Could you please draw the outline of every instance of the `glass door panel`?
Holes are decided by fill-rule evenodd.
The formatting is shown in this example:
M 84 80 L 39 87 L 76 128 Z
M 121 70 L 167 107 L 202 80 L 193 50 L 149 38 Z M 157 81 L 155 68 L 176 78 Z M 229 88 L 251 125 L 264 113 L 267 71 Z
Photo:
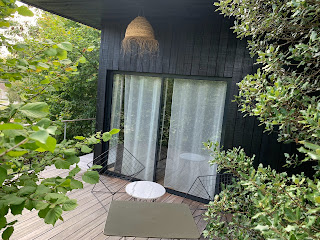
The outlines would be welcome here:
M 136 157 L 145 167 L 144 171 L 137 178 L 145 180 L 153 181 L 154 167 L 156 151 L 157 133 L 158 125 L 161 85 L 162 79 L 158 77 L 154 77 L 131 75 L 124 74 L 126 75 L 115 74 L 114 79 L 113 106 L 111 121 L 111 128 L 122 128 L 122 143 L 126 149 Z M 121 115 L 121 105 L 118 104 L 123 97 L 124 102 L 123 113 Z M 123 126 L 119 126 L 122 120 Z M 122 85 L 122 94 L 120 93 Z
M 216 142 L 220 141 L 221 135 L 224 107 L 227 85 L 225 81 L 220 81 L 192 80 L 188 79 L 174 79 L 171 112 L 168 147 L 165 172 L 164 186 L 182 192 L 187 192 L 195 180 L 198 176 L 208 175 L 216 173 L 216 166 L 210 166 L 208 162 L 210 158 L 208 151 L 203 149 L 203 142 L 210 140 Z
M 143 180 L 156 181 L 169 188 L 182 192 L 187 192 L 197 176 L 216 174 L 216 166 L 210 166 L 208 162 L 210 158 L 208 151 L 203 149 L 202 142 L 210 141 L 220 142 L 227 85 L 225 81 L 194 80 L 190 79 L 153 77 L 128 74 L 114 74 L 112 106 L 111 128 L 120 128 L 121 132 L 116 138 L 110 141 L 110 146 L 121 144 L 131 152 L 146 168 L 138 177 Z M 108 163 L 112 163 L 111 156 Z

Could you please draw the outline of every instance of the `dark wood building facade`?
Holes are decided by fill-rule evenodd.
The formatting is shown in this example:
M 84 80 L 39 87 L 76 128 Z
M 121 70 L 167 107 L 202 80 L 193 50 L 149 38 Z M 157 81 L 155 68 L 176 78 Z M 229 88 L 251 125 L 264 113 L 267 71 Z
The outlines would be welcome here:
M 225 149 L 242 146 L 248 155 L 256 154 L 256 163 L 269 164 L 275 168 L 280 169 L 284 159 L 283 152 L 291 152 L 292 146 L 278 143 L 276 134 L 263 133 L 263 128 L 254 117 L 243 117 L 242 113 L 238 111 L 237 105 L 233 100 L 238 91 L 237 83 L 241 81 L 243 77 L 254 72 L 253 60 L 249 54 L 245 40 L 239 40 L 230 28 L 233 24 L 232 20 L 224 18 L 220 15 L 213 12 L 212 17 L 201 21 L 180 21 L 164 23 L 159 23 L 150 21 L 153 26 L 160 48 L 158 55 L 152 56 L 148 55 L 140 56 L 134 51 L 130 54 L 122 54 L 121 49 L 121 40 L 123 39 L 127 24 L 103 24 L 100 55 L 100 64 L 97 113 L 97 131 L 108 131 L 110 124 L 113 79 L 111 73 L 117 71 L 140 73 L 180 75 L 192 77 L 219 77 L 228 81 L 228 87 L 223 124 L 223 135 L 221 144 Z
M 238 91 L 237 83 L 241 81 L 245 75 L 255 73 L 254 60 L 250 57 L 245 40 L 239 40 L 231 29 L 234 20 L 225 18 L 216 12 L 211 1 L 204 0 L 150 1 L 141 0 L 134 3 L 126 0 L 116 1 L 79 1 L 72 0 L 67 3 L 63 1 L 49 1 L 29 0 L 25 2 L 97 28 L 101 30 L 101 42 L 99 70 L 97 111 L 97 121 L 96 130 L 104 132 L 110 130 L 112 123 L 112 115 L 115 75 L 137 75 L 161 78 L 163 83 L 164 79 L 173 78 L 209 81 L 218 81 L 227 83 L 226 94 L 224 104 L 220 141 L 220 145 L 227 149 L 240 146 L 244 148 L 248 156 L 256 155 L 255 164 L 263 163 L 279 170 L 284 163 L 284 153 L 293 151 L 295 146 L 278 143 L 276 133 L 268 134 L 263 132 L 263 128 L 255 117 L 244 117 L 233 100 Z M 121 42 L 124 37 L 127 25 L 137 16 L 141 11 L 153 27 L 156 38 L 159 42 L 159 53 L 139 55 L 136 48 L 130 53 L 124 54 L 121 50 Z M 96 156 L 108 149 L 107 145 L 96 146 L 95 152 Z M 161 108 L 158 116 L 160 124 Z M 193 163 L 188 163 L 191 168 Z M 157 180 L 154 174 L 153 180 Z

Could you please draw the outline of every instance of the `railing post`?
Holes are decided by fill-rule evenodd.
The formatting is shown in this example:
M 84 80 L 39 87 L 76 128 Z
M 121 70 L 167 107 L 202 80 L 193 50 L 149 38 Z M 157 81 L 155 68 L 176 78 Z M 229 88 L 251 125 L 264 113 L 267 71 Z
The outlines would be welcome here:
M 66 120 L 62 120 L 62 121 L 64 124 L 64 140 L 66 140 L 67 136 L 67 123 L 70 122 L 85 121 L 91 120 L 95 120 L 95 118 L 90 118 L 88 119 L 80 119 Z
M 64 140 L 66 140 L 66 132 L 67 126 L 67 122 L 64 122 Z

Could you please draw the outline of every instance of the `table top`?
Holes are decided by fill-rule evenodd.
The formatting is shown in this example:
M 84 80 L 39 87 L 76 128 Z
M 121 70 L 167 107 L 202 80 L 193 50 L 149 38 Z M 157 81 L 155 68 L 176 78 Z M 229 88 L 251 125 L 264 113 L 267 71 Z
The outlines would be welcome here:
M 161 185 L 157 183 L 149 181 L 137 181 L 135 182 L 129 183 L 126 187 L 126 192 L 131 196 L 135 198 L 147 200 L 151 200 L 156 199 L 164 195 L 166 191 L 164 187 Z
M 205 161 L 206 159 L 206 157 L 198 154 L 192 153 L 182 153 L 181 155 L 180 153 L 180 158 L 184 159 L 185 160 L 192 161 L 196 161 L 200 162 L 201 161 Z
M 104 234 L 108 236 L 119 236 L 153 238 L 175 239 L 180 238 L 184 239 L 188 238 L 195 239 L 199 238 L 200 234 L 198 230 L 192 215 L 188 206 L 184 204 L 152 202 L 130 201 L 112 201 L 110 207 L 105 225 Z

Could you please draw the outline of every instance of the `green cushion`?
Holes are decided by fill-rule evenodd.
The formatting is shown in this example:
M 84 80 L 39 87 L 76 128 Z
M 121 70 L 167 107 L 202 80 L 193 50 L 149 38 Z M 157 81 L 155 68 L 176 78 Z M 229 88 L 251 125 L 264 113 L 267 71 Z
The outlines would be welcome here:
M 105 227 L 104 234 L 110 236 L 144 237 L 163 238 L 199 238 L 200 235 L 189 208 L 186 204 L 166 203 L 148 202 L 128 201 L 113 201 L 110 207 Z

